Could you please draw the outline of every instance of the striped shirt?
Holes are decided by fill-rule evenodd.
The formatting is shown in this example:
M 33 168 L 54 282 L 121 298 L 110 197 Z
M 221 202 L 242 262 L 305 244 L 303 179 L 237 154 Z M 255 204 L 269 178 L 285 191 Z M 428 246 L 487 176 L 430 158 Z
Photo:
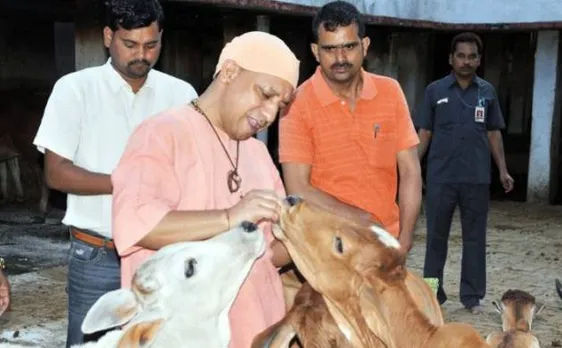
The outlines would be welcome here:
M 362 71 L 363 77 L 363 87 L 353 112 L 346 103 L 334 94 L 317 68 L 315 74 L 298 88 L 296 97 L 287 113 L 280 121 L 279 157 L 281 162 L 307 163 L 311 165 L 311 185 L 346 203 L 367 211 L 384 224 L 387 229 L 396 237 L 399 233 L 399 209 L 396 201 L 398 181 L 397 164 L 397 153 L 417 145 L 419 141 L 412 122 L 406 99 L 400 86 L 396 80 Z

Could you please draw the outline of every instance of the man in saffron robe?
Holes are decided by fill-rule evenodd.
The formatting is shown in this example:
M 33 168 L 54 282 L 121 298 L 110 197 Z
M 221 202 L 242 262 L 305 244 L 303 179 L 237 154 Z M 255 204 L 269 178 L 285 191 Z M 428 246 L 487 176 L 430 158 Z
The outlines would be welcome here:
M 122 287 L 130 287 L 133 274 L 138 266 L 157 249 L 174 242 L 207 239 L 223 232 L 246 220 L 262 224 L 269 246 L 265 254 L 254 264 L 229 313 L 231 332 L 230 348 L 248 348 L 254 336 L 283 317 L 285 310 L 282 285 L 277 268 L 289 263 L 290 259 L 284 247 L 272 237 L 270 225 L 278 219 L 285 191 L 278 172 L 265 145 L 252 136 L 273 123 L 279 111 L 290 103 L 298 81 L 299 61 L 283 41 L 272 35 L 261 32 L 249 32 L 235 38 L 225 46 L 219 58 L 214 80 L 202 95 L 191 103 L 162 112 L 141 124 L 132 136 L 117 168 L 112 175 L 113 191 L 113 223 L 115 244 L 122 259 Z

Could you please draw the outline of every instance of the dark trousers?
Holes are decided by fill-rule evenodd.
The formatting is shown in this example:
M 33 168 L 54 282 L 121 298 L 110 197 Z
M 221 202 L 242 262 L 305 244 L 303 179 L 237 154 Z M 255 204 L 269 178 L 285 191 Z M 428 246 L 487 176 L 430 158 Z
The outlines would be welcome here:
M 76 239 L 71 234 L 71 245 L 69 254 L 67 291 L 68 295 L 68 324 L 66 348 L 71 346 L 97 340 L 108 331 L 95 333 L 90 335 L 83 335 L 81 328 L 82 323 L 88 311 L 91 307 L 101 296 L 110 291 L 119 289 L 121 285 L 120 264 L 120 259 L 115 249 L 93 246 Z
M 439 279 L 439 287 L 437 296 L 440 303 L 444 303 L 447 298 L 443 288 L 443 273 L 448 251 L 448 241 L 452 219 L 455 209 L 458 205 L 460 212 L 462 232 L 462 258 L 460 292 L 460 300 L 465 307 L 470 308 L 479 304 L 480 300 L 484 298 L 486 290 L 486 234 L 489 205 L 489 184 L 442 184 L 428 183 L 426 187 L 425 208 L 427 223 L 427 233 L 426 252 L 424 266 L 424 277 L 434 277 Z

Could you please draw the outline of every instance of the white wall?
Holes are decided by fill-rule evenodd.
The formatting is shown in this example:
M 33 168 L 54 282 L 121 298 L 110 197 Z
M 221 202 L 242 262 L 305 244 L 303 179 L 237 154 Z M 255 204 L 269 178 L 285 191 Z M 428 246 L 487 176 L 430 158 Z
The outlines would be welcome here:
M 345 0 L 355 5 L 362 13 L 378 16 L 386 16 L 404 19 L 421 20 L 458 24 L 486 24 L 542 22 L 562 21 L 562 0 L 431 0 Z M 281 2 L 320 7 L 330 0 L 277 0 Z

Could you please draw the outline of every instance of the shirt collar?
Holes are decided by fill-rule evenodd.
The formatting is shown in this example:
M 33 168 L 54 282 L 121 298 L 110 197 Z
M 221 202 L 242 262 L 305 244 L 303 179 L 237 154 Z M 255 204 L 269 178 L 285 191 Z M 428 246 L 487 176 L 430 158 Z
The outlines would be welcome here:
M 319 100 L 322 106 L 326 106 L 332 103 L 339 102 L 340 99 L 330 88 L 321 72 L 321 68 L 318 66 L 311 80 L 312 85 L 315 93 Z M 374 99 L 377 93 L 377 89 L 375 83 L 368 73 L 361 69 L 361 73 L 363 77 L 363 84 L 361 94 L 359 99 L 369 100 Z
M 453 72 L 450 73 L 450 74 L 445 77 L 445 82 L 447 86 L 447 87 L 451 87 L 455 84 L 457 84 L 457 80 Z M 474 77 L 471 83 L 471 85 L 473 84 L 479 87 L 483 87 L 484 85 L 482 79 L 476 75 L 474 75 Z
M 132 90 L 129 84 L 123 78 L 114 68 L 111 63 L 111 57 L 109 57 L 103 67 L 106 74 L 107 80 L 113 92 L 116 93 L 122 88 L 126 88 Z M 151 69 L 148 74 L 147 78 L 139 91 L 146 88 L 154 89 L 154 77 Z

